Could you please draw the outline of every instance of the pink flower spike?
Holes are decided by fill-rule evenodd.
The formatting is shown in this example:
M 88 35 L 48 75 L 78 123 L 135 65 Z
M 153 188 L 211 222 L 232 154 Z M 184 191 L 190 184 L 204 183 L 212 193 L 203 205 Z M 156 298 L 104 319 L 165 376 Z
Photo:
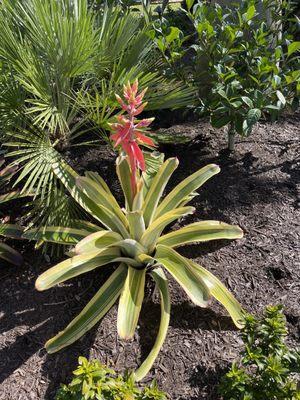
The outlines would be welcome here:
M 137 94 L 138 88 L 138 79 L 136 79 L 133 84 L 131 88 L 133 96 L 134 98 Z
M 136 98 L 136 103 L 140 104 L 142 101 L 144 97 L 144 96 L 146 93 L 148 89 L 149 88 L 145 88 Z
M 133 115 L 136 116 L 143 112 L 144 108 L 146 107 L 148 103 L 146 102 L 144 103 L 134 111 Z
M 113 132 L 111 139 L 114 143 L 114 147 L 120 146 L 127 155 L 131 173 L 131 177 L 130 177 L 133 195 L 135 195 L 137 191 L 137 176 L 138 170 L 144 171 L 146 167 L 143 153 L 138 144 L 155 147 L 155 144 L 152 139 L 146 136 L 146 130 L 141 130 L 138 128 L 147 128 L 153 120 L 152 118 L 143 119 L 139 121 L 135 116 L 142 113 L 148 102 L 142 103 L 142 101 L 147 89 L 138 94 L 138 80 L 136 79 L 132 85 L 128 82 L 124 87 L 123 98 L 116 94 L 116 99 L 126 113 L 117 115 L 117 123 L 110 124 L 111 129 Z
M 124 102 L 119 95 L 115 94 L 115 96 L 118 102 L 121 106 L 123 110 L 127 111 L 127 107 L 128 108 L 126 104 Z

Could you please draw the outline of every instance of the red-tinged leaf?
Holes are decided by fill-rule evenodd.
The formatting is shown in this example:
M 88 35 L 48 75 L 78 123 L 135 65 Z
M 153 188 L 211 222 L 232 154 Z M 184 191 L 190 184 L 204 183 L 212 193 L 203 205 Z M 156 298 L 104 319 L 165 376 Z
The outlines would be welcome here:
M 133 115 L 136 116 L 143 112 L 144 108 L 146 107 L 148 103 L 146 102 L 144 103 L 140 106 L 134 111 Z
M 136 124 L 135 128 L 140 128 L 147 127 L 153 122 L 155 118 L 147 118 L 145 119 L 144 119 L 140 121 Z
M 137 138 L 140 144 L 144 144 L 154 147 L 156 146 L 154 142 L 151 138 L 147 137 L 139 131 L 135 131 L 136 133 Z
M 131 143 L 132 151 L 137 162 L 138 167 L 143 171 L 145 170 L 145 162 L 143 153 L 136 142 Z

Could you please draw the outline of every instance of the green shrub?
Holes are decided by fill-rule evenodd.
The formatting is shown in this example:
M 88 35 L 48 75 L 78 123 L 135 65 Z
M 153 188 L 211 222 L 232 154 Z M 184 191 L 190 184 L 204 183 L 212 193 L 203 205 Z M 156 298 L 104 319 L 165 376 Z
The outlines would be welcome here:
M 186 35 L 176 26 L 171 26 L 166 18 L 155 22 L 151 36 L 168 62 L 169 67 L 168 71 L 195 85 L 198 89 L 199 103 L 197 110 L 200 114 L 210 114 L 212 126 L 219 128 L 228 125 L 229 149 L 233 150 L 233 139 L 236 132 L 244 137 L 250 134 L 253 127 L 262 116 L 270 116 L 274 120 L 286 106 L 295 107 L 299 106 L 300 80 L 300 42 L 293 42 L 293 33 L 281 28 L 286 25 L 285 16 L 291 14 L 290 2 L 275 0 L 244 0 L 239 3 L 239 7 L 230 8 L 205 1 L 186 0 L 187 8 L 186 13 L 193 25 L 194 31 L 193 35 Z
M 246 316 L 246 323 L 242 335 L 243 340 L 245 347 L 241 354 L 241 360 L 233 364 L 230 370 L 221 381 L 220 392 L 224 396 L 224 400 L 293 400 L 300 399 L 300 391 L 297 386 L 296 381 L 292 378 L 291 374 L 295 372 L 300 373 L 300 356 L 299 351 L 290 350 L 285 343 L 285 338 L 287 334 L 287 330 L 284 316 L 282 310 L 282 306 L 267 307 L 263 318 L 259 320 L 250 315 Z
M 74 377 L 72 381 L 69 385 L 62 385 L 56 396 L 55 400 L 86 400 L 90 399 L 113 400 L 166 400 L 167 398 L 166 394 L 159 390 L 155 382 L 141 389 L 137 387 L 132 376 L 128 374 L 124 377 L 117 375 L 113 370 L 108 368 L 96 360 L 90 361 L 83 357 L 79 357 L 79 364 L 77 368 L 73 373 Z

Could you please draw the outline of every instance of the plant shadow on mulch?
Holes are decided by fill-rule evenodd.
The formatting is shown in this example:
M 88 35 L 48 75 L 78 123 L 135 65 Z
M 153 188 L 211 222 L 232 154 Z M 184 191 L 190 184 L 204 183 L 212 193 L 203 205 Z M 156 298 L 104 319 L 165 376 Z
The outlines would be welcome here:
M 221 168 L 221 173 L 214 177 L 201 188 L 200 195 L 192 201 L 197 210 L 194 215 L 184 219 L 185 224 L 201 219 L 215 219 L 241 225 L 246 237 L 240 241 L 220 241 L 185 247 L 179 250 L 181 254 L 197 261 L 214 273 L 230 288 L 249 312 L 260 313 L 267 304 L 280 301 L 284 304 L 291 333 L 289 338 L 293 343 L 299 340 L 300 325 L 299 298 L 300 272 L 295 261 L 299 244 L 297 236 L 297 215 L 300 205 L 297 186 L 300 182 L 300 157 L 296 147 L 295 130 L 300 123 L 300 117 L 296 115 L 280 125 L 260 124 L 257 132 L 243 141 L 237 140 L 236 153 L 232 155 L 222 149 L 226 145 L 220 133 L 199 122 L 171 128 L 191 135 L 192 141 L 184 145 L 165 145 L 160 147 L 167 157 L 178 156 L 181 164 L 169 183 L 169 189 L 185 177 L 208 163 L 217 163 Z M 60 383 L 69 381 L 71 372 L 76 366 L 78 356 L 95 357 L 121 371 L 125 368 L 136 368 L 148 354 L 154 342 L 160 319 L 160 306 L 153 285 L 149 283 L 135 340 L 127 343 L 118 340 L 116 332 L 116 307 L 99 323 L 80 340 L 56 354 L 47 355 L 43 347 L 46 341 L 66 326 L 81 310 L 109 275 L 111 268 L 86 274 L 56 288 L 40 293 L 34 289 L 35 278 L 44 270 L 56 262 L 52 259 L 50 263 L 33 251 L 32 246 L 18 242 L 14 245 L 25 253 L 26 265 L 20 269 L 4 266 L 0 283 L 0 382 L 4 400 L 53 400 Z M 169 393 L 172 400 L 218 400 L 217 385 L 240 349 L 237 332 L 223 308 L 213 302 L 206 310 L 192 305 L 174 281 L 170 279 L 170 289 L 172 301 L 170 327 L 166 342 L 146 381 L 156 378 L 160 386 Z M 114 170 L 115 156 L 107 146 L 68 152 L 65 157 L 80 172 L 87 170 L 97 171 L 107 180 L 119 200 L 121 196 Z M 171 229 L 181 227 L 181 221 Z M 14 391 L 19 397 L 9 397 Z

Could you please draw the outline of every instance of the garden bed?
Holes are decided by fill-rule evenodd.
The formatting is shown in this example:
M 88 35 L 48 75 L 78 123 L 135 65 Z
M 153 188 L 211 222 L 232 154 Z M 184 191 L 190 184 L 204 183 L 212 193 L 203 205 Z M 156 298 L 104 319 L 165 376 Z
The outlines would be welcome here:
M 169 156 L 179 156 L 180 164 L 171 185 L 210 162 L 220 164 L 221 173 L 207 183 L 193 203 L 197 209 L 196 214 L 185 219 L 189 222 L 205 219 L 217 219 L 241 226 L 245 233 L 244 239 L 236 241 L 221 241 L 182 248 L 181 253 L 196 260 L 220 277 L 247 310 L 259 314 L 267 304 L 283 303 L 290 331 L 289 341 L 296 345 L 300 338 L 300 266 L 297 259 L 299 252 L 299 210 L 300 158 L 299 149 L 300 115 L 296 114 L 276 124 L 259 123 L 250 137 L 242 141 L 237 139 L 235 155 L 230 155 L 222 149 L 227 145 L 222 133 L 213 129 L 205 122 L 183 124 L 163 130 L 167 135 L 184 134 L 192 136 L 192 141 L 183 145 L 165 145 L 160 148 Z M 43 347 L 46 340 L 62 329 L 83 307 L 109 275 L 108 269 L 101 269 L 43 293 L 34 290 L 35 278 L 55 261 L 34 253 L 31 246 L 19 242 L 18 247 L 24 247 L 26 264 L 21 270 L 13 267 L 3 267 L 0 285 L 0 378 L 1 386 L 0 399 L 11 400 L 39 399 L 52 400 L 60 382 L 67 382 L 79 356 L 95 357 L 121 371 L 126 367 L 135 368 L 151 349 L 159 323 L 160 311 L 157 296 L 152 287 L 148 288 L 139 326 L 134 342 L 126 343 L 118 339 L 116 329 L 116 306 L 111 310 L 103 321 L 72 346 L 54 355 L 47 355 Z M 220 378 L 238 353 L 241 343 L 237 332 L 223 308 L 214 301 L 208 309 L 195 308 L 172 279 L 171 292 L 172 299 L 171 322 L 166 342 L 147 380 L 157 379 L 161 388 L 169 393 L 172 400 L 217 400 L 216 387 Z M 77 170 L 96 170 L 111 183 L 114 191 L 118 192 L 113 165 L 116 156 L 104 146 L 96 149 L 80 149 L 66 155 Z

